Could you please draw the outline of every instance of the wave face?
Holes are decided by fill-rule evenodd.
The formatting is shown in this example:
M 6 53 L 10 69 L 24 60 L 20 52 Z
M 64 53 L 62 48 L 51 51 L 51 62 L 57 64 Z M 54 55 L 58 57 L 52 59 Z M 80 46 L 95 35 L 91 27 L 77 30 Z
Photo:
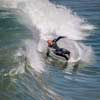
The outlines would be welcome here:
M 64 46 L 63 47 L 71 51 L 71 57 L 75 59 L 74 60 L 78 58 L 76 57 L 80 57 L 81 61 L 87 63 L 89 63 L 95 59 L 90 59 L 93 58 L 94 58 L 92 49 L 91 48 L 91 47 L 86 46 L 83 44 L 79 42 L 79 43 L 74 40 L 82 40 L 89 36 L 89 31 L 94 29 L 95 28 L 94 26 L 87 23 L 84 19 L 77 16 L 77 14 L 72 12 L 72 10 L 65 7 L 64 6 L 56 5 L 52 3 L 47 0 L 41 1 L 43 0 L 38 0 L 38 3 L 37 0 L 14 0 L 13 2 L 10 0 L 4 0 L 3 3 L 7 6 L 5 7 L 15 8 L 16 10 L 15 14 L 19 15 L 18 16 L 18 19 L 20 23 L 22 23 L 32 30 L 33 33 L 34 45 L 38 45 L 38 47 L 31 49 L 34 50 L 37 48 L 39 49 L 37 50 L 42 52 L 45 51 L 47 47 L 46 40 L 54 38 L 58 36 L 66 36 L 67 38 L 65 41 L 60 44 Z M 36 28 L 39 32 L 38 32 L 34 29 Z M 33 62 L 32 60 L 31 64 Z M 37 62 L 39 62 L 38 60 Z M 33 66 L 35 66 L 34 64 Z M 31 53 L 30 54 L 31 56 Z
M 70 100 L 75 100 L 75 98 L 81 98 L 89 100 L 88 99 L 87 97 L 80 97 L 82 95 L 83 95 L 85 90 L 88 91 L 87 88 L 93 87 L 92 88 L 93 90 L 94 89 L 93 84 L 92 85 L 93 81 L 95 86 L 96 84 L 99 92 L 99 82 L 91 75 L 92 71 L 93 70 L 89 71 L 87 70 L 91 70 L 89 68 L 82 70 L 75 78 L 70 72 L 66 72 L 58 69 L 53 66 L 53 68 L 46 64 L 45 63 L 44 59 L 40 56 L 39 52 L 45 53 L 47 46 L 47 42 L 46 44 L 47 39 L 52 39 L 59 36 L 66 36 L 66 39 L 62 40 L 58 42 L 59 46 L 60 46 L 67 49 L 71 51 L 71 57 L 74 59 L 80 58 L 82 62 L 90 64 L 94 61 L 94 53 L 91 47 L 86 46 L 90 44 L 90 46 L 93 39 L 94 43 L 95 41 L 93 38 L 89 40 L 91 36 L 90 32 L 95 28 L 94 26 L 88 23 L 86 19 L 80 17 L 69 8 L 68 8 L 64 6 L 52 3 L 48 0 L 0 0 L 0 8 L 3 9 L 7 10 L 1 15 L 0 14 L 0 18 L 4 20 L 5 18 L 7 21 L 3 24 L 8 25 L 6 23 L 11 24 L 8 17 L 12 19 L 17 21 L 15 29 L 14 30 L 13 25 L 8 29 L 7 30 L 8 26 L 4 26 L 3 31 L 6 30 L 5 32 L 9 32 L 9 34 L 3 33 L 6 34 L 4 42 L 3 41 L 2 45 L 5 44 L 8 46 L 4 47 L 3 48 L 2 52 L 3 52 L 2 58 L 0 61 L 6 61 L 2 59 L 5 58 L 7 59 L 5 66 L 11 66 L 9 67 L 6 68 L 6 70 L 4 66 L 0 72 L 1 81 L 0 79 L 0 92 L 1 90 L 0 98 L 3 100 L 3 99 L 8 100 L 8 99 L 12 100 L 14 98 L 16 100 L 22 100 L 24 97 L 24 100 L 66 100 L 66 98 Z M 20 25 L 24 26 L 23 30 L 19 33 L 18 27 L 17 24 L 20 26 Z M 95 69 L 98 73 L 95 72 L 92 74 L 96 74 L 98 79 L 98 74 L 99 72 Z M 12 35 L 8 40 L 7 36 L 12 33 Z M 9 14 L 13 14 L 15 16 L 14 18 Z M 86 41 L 87 40 L 87 45 L 86 44 L 82 42 Z M 90 94 L 91 95 L 91 88 L 89 91 Z M 86 87 L 83 90 L 82 86 Z M 17 41 L 17 43 L 15 43 L 13 41 Z M 90 87 L 86 84 L 90 84 L 90 86 Z M 0 30 L 2 34 L 1 27 L 0 29 Z M 11 43 L 13 45 L 8 45 Z M 8 55 L 5 52 L 7 51 Z M 96 38 L 98 38 L 98 34 Z M 86 73 L 90 73 L 89 75 Z M 15 31 L 16 29 L 17 33 Z M 8 44 L 5 43 L 8 42 Z M 4 86 L 3 88 L 1 87 Z M 81 90 L 78 89 L 80 88 Z M 80 96 L 79 95 L 81 92 Z M 92 98 L 91 96 L 89 97 Z M 13 98 L 12 97 L 13 94 Z

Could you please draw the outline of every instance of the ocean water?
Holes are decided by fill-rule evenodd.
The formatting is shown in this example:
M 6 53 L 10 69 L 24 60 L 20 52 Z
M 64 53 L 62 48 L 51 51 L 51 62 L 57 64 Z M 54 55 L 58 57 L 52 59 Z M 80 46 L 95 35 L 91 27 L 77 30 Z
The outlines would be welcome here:
M 99 67 L 100 61 L 100 0 L 90 1 L 92 0 L 76 0 L 78 1 L 72 0 L 50 0 L 53 4 L 58 5 L 62 5 L 68 8 L 82 18 L 84 18 L 87 22 L 95 27 L 95 29 L 90 32 L 90 36 L 84 40 L 81 41 L 87 46 L 91 46 L 95 54 L 95 63 L 86 65 L 83 67 L 80 65 L 78 70 L 76 74 L 71 71 L 65 71 L 65 70 L 58 67 L 47 65 L 47 63 L 45 67 L 39 67 L 45 65 L 39 60 L 38 55 L 35 51 L 36 46 L 35 42 L 37 43 L 38 39 L 38 35 L 36 34 L 40 32 L 34 28 L 34 32 L 32 29 L 32 24 L 27 24 L 32 21 L 31 19 L 22 23 L 22 19 L 19 19 L 19 14 L 25 18 L 28 17 L 21 14 L 23 13 L 16 12 L 16 10 L 18 11 L 16 7 L 16 2 L 11 2 L 10 0 L 11 4 L 11 5 L 4 0 L 6 2 L 0 1 L 0 8 L 0 100 L 100 100 L 100 65 Z M 24 62 L 25 58 L 21 57 L 23 53 L 27 54 L 28 59 L 31 63 L 31 64 L 27 66 L 27 63 Z M 48 31 L 48 26 L 46 31 L 44 29 L 38 20 L 36 21 L 38 22 L 34 22 L 40 29 L 43 32 Z M 51 28 L 56 26 L 57 25 L 48 24 Z M 26 7 L 30 13 L 27 13 L 32 15 L 30 9 Z M 70 15 L 69 13 L 65 11 L 66 13 Z M 75 25 L 78 25 L 76 21 Z M 75 32 L 79 32 L 76 29 Z M 33 67 L 29 66 L 33 64 Z M 28 52 L 23 52 L 25 50 Z M 49 22 L 46 18 L 46 20 L 49 23 Z M 44 0 L 45 4 L 46 0 Z M 34 19 L 36 19 L 33 15 Z M 43 34 L 42 38 L 43 36 L 46 34 Z M 24 12 L 25 13 L 28 11 Z M 62 18 L 61 21 L 63 20 Z M 45 27 L 45 22 L 44 25 Z

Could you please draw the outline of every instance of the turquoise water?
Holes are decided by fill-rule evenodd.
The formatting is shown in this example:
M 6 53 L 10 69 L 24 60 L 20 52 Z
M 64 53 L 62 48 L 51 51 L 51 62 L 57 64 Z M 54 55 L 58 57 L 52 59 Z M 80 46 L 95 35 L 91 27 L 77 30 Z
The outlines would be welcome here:
M 97 29 L 91 32 L 91 35 L 87 40 L 83 41 L 86 44 L 92 46 L 96 56 L 96 63 L 92 65 L 88 65 L 82 69 L 80 65 L 80 67 L 77 73 L 75 74 L 69 73 L 71 72 L 66 72 L 58 67 L 49 67 L 47 72 L 37 75 L 34 71 L 27 68 L 26 69 L 24 73 L 14 74 L 10 74 L 11 70 L 14 68 L 18 68 L 19 61 L 20 59 L 16 60 L 15 58 L 15 54 L 18 49 L 19 48 L 23 46 L 23 45 L 22 41 L 26 39 L 30 39 L 32 38 L 31 31 L 26 27 L 18 22 L 15 14 L 10 11 L 8 10 L 10 9 L 5 9 L 1 8 L 0 11 L 0 100 L 100 100 L 100 65 L 99 67 L 100 61 L 100 9 L 99 4 L 100 6 L 100 0 L 90 1 L 92 0 L 76 0 L 78 1 L 72 0 L 50 0 L 54 3 L 59 4 L 66 6 L 70 8 L 80 16 L 86 18 L 88 22 L 96 26 Z

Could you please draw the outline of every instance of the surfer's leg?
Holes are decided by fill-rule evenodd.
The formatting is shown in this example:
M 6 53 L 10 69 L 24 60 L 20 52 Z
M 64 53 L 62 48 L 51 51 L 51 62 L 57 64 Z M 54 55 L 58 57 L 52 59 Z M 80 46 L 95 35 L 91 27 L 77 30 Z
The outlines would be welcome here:
M 48 49 L 46 53 L 45 59 L 48 59 L 49 55 L 50 57 L 49 53 L 50 55 L 50 50 Z
M 49 56 L 49 54 L 50 52 L 48 48 L 46 55 L 48 58 Z
M 63 57 L 68 61 L 69 60 L 68 57 L 64 54 L 60 55 Z
M 69 58 L 60 50 L 55 50 L 54 53 L 59 56 L 63 57 L 68 61 Z
M 68 64 L 68 60 L 69 58 L 62 52 L 60 51 L 62 50 L 57 51 L 59 50 L 55 50 L 54 54 L 55 52 L 55 54 L 64 58 L 65 58 L 66 61 L 64 65 L 63 64 L 63 68 L 66 68 Z
M 61 48 L 62 50 L 62 54 L 66 57 L 64 58 L 68 60 L 70 56 L 70 52 L 67 50 L 63 48 Z
M 66 61 L 64 65 L 63 64 L 63 68 L 66 68 L 68 64 L 68 57 L 64 54 L 57 52 L 56 51 L 56 55 L 60 56 L 64 58 L 65 58 Z
M 69 60 L 70 54 L 70 53 L 67 49 L 65 52 L 65 53 Z

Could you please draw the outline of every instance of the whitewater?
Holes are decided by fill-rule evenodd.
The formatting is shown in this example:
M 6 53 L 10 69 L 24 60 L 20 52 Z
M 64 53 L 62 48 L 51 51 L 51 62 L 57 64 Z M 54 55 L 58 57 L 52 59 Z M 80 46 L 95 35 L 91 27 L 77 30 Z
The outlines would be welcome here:
M 18 22 L 22 24 L 28 28 L 32 31 L 32 39 L 28 40 L 22 40 L 25 49 L 21 48 L 19 48 L 16 52 L 15 57 L 17 60 L 19 56 L 23 56 L 26 57 L 30 65 L 35 71 L 40 73 L 45 71 L 46 69 L 46 65 L 44 59 L 40 56 L 39 52 L 43 52 L 42 53 L 46 52 L 47 45 L 46 41 L 49 39 L 53 39 L 58 36 L 66 36 L 66 40 L 65 38 L 64 41 L 59 42 L 59 45 L 71 51 L 71 56 L 74 60 L 80 57 L 80 61 L 85 63 L 88 64 L 92 64 L 90 63 L 94 61 L 94 53 L 91 47 L 90 46 L 86 46 L 83 42 L 82 44 L 82 40 L 84 40 L 90 36 L 90 33 L 95 27 L 87 22 L 87 20 L 79 16 L 69 8 L 63 7 L 65 6 L 57 5 L 52 3 L 48 0 L 6 0 L 2 0 L 4 1 L 0 1 L 1 2 L 0 6 L 4 8 L 9 8 L 11 12 L 17 16 L 17 18 Z M 23 67 L 24 66 L 21 62 L 21 66 L 19 66 L 17 71 L 19 71 L 24 72 Z

